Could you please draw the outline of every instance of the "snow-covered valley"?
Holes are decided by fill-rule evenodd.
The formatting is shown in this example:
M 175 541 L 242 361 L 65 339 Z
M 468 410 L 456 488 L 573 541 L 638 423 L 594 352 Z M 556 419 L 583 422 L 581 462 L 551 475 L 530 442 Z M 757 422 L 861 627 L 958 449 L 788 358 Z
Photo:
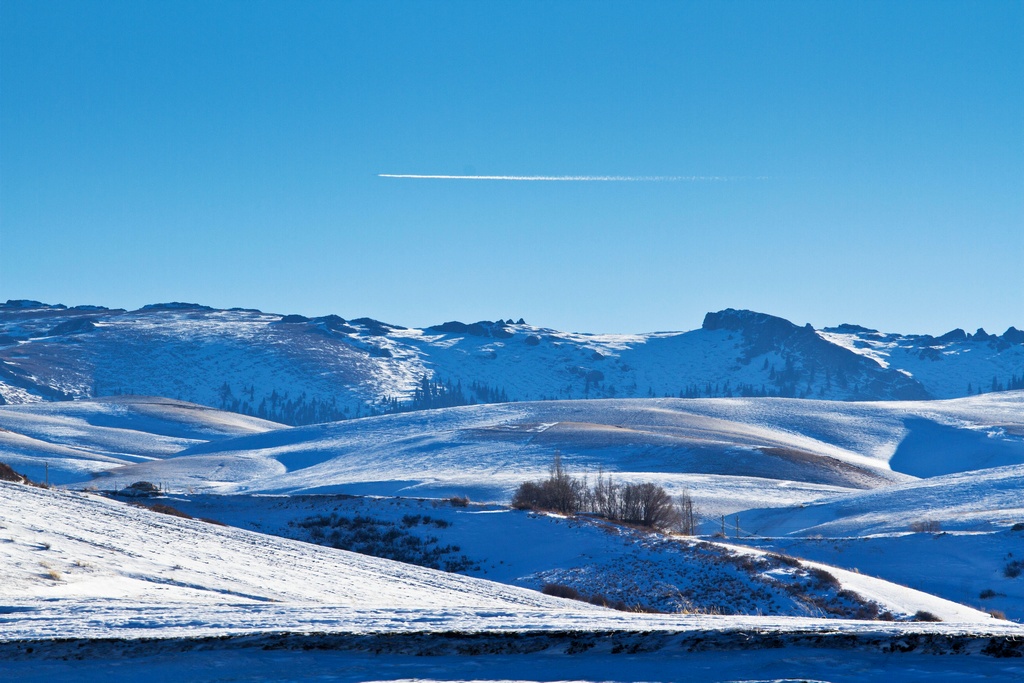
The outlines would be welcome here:
M 98 352 L 94 336 L 106 323 L 98 318 L 92 327 L 39 339 L 23 324 L 25 339 L 8 348 L 7 405 L 0 406 L 0 461 L 51 489 L 0 481 L 0 554 L 5 580 L 0 589 L 0 680 L 109 679 L 144 665 L 170 679 L 247 680 L 242 666 L 266 667 L 266 679 L 287 680 L 296 667 L 325 680 L 680 680 L 680 667 L 691 680 L 864 680 L 897 670 L 902 680 L 1008 680 L 1019 676 L 1024 613 L 1024 391 L 999 391 L 950 400 L 854 401 L 772 397 L 602 398 L 600 381 L 587 400 L 546 400 L 441 407 L 295 427 L 179 398 L 115 395 L 90 398 L 81 378 L 70 359 Z M 480 342 L 471 332 L 386 330 L 377 336 L 364 334 L 372 322 L 330 321 L 334 331 L 258 313 L 157 309 L 109 323 L 139 335 L 139 353 L 103 356 L 113 371 L 161 386 L 161 368 L 172 361 L 183 392 L 214 363 L 235 372 L 240 357 L 278 383 L 282 367 L 296 368 L 290 393 L 319 380 L 354 391 L 359 405 L 381 388 L 378 363 L 396 363 L 390 378 L 407 378 L 405 398 L 414 396 L 425 372 L 439 372 L 424 350 Z M 572 475 L 594 481 L 602 474 L 622 483 L 649 482 L 694 502 L 697 536 L 678 536 L 601 519 L 512 509 L 507 505 L 520 483 L 547 477 L 556 453 Z M 299 325 L 310 344 L 364 337 L 381 348 L 359 358 L 372 380 L 339 379 L 324 355 L 313 361 L 287 331 L 268 356 L 261 326 L 279 330 Z M 645 353 L 674 336 L 627 339 L 574 336 L 589 354 Z M 698 336 L 737 335 L 732 352 L 751 355 L 750 329 L 732 330 L 725 315 Z M 856 358 L 882 366 L 847 338 Z M 859 386 L 885 386 L 885 373 L 875 374 Z M 56 309 L 51 328 L 68 322 L 68 312 Z M 424 361 L 415 373 L 394 359 Z M 396 340 L 419 345 L 405 357 Z M 32 393 L 45 385 L 68 394 Z M 84 665 L 69 674 L 66 658 Z M 282 353 L 302 363 L 281 365 Z

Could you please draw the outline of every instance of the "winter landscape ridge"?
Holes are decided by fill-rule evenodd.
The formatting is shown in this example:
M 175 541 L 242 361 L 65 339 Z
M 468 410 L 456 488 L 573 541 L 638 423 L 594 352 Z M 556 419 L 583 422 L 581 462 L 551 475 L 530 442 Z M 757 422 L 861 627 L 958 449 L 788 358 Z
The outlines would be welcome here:
M 366 318 L 347 319 L 331 315 L 312 318 L 240 309 L 223 310 L 181 302 L 148 305 L 136 311 L 9 300 L 0 310 L 0 398 L 9 403 L 133 394 L 174 398 L 292 424 L 305 424 L 419 408 L 505 401 L 610 398 L 771 396 L 839 400 L 910 400 L 955 398 L 991 391 L 1024 389 L 1024 333 L 1012 326 L 1000 335 L 956 329 L 940 336 L 886 333 L 851 324 L 818 330 L 763 313 L 729 309 L 707 314 L 700 330 L 635 334 L 589 334 L 565 332 L 528 325 L 522 318 L 470 323 L 448 322 L 417 330 Z
M 699 331 L 626 335 L 565 333 L 508 319 L 410 329 L 365 318 L 309 317 L 163 303 L 133 311 L 9 301 L 0 310 L 0 461 L 37 483 L 0 482 L 0 548 L 6 580 L 0 590 L 0 679 L 136 680 L 141 669 L 169 680 L 287 680 L 299 674 L 324 680 L 1012 680 L 1024 675 L 1024 333 L 953 332 L 937 337 L 879 332 L 853 325 L 817 330 L 761 313 L 729 309 L 708 315 Z M 695 536 L 680 536 L 586 515 L 512 509 L 508 504 L 520 483 L 547 478 L 555 453 L 571 474 L 593 482 L 605 474 L 621 484 L 649 482 L 692 501 L 699 514 Z

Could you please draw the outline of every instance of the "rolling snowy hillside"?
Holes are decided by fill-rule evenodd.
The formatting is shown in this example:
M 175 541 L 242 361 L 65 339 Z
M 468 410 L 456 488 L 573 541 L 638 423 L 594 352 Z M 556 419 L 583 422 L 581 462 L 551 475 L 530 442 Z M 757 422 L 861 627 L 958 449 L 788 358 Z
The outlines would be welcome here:
M 707 315 L 701 330 L 623 335 L 567 333 L 514 321 L 450 322 L 424 329 L 410 329 L 365 318 L 283 316 L 242 309 L 218 310 L 192 304 L 157 304 L 132 312 L 94 307 L 64 308 L 22 300 L 0 305 L 0 396 L 7 404 L 124 394 L 164 396 L 299 425 L 409 409 L 505 401 L 593 398 L 776 396 L 842 400 L 929 399 L 1024 387 L 1024 334 L 1012 328 L 1002 335 L 952 333 L 940 337 L 888 335 L 849 325 L 818 331 L 765 314 L 730 309 Z
M 259 433 L 286 427 L 265 420 L 168 399 L 145 397 L 121 396 L 77 401 L 0 406 L 0 460 L 34 480 L 58 484 L 79 481 L 92 475 L 128 464 L 173 456 L 191 446 L 236 436 Z
M 717 668 L 703 680 L 719 680 L 739 649 L 782 678 L 832 675 L 838 661 L 850 672 L 899 670 L 910 681 L 968 672 L 979 680 L 1004 680 L 1020 671 L 996 657 L 1019 652 L 1020 625 L 993 618 L 983 609 L 1003 610 L 1011 620 L 1024 616 L 1021 580 L 1004 573 L 1019 542 L 1020 480 L 1024 459 L 1024 392 L 1004 392 L 948 401 L 840 402 L 769 398 L 554 401 L 446 408 L 294 428 L 173 400 L 120 397 L 0 407 L 0 460 L 49 467 L 77 487 L 120 488 L 138 478 L 161 482 L 171 493 L 156 500 L 235 527 L 170 516 L 89 494 L 0 482 L 0 549 L 6 581 L 0 588 L 0 657 L 16 680 L 45 680 L 88 672 L 115 681 L 119 671 L 102 663 L 131 663 L 175 677 L 217 678 L 195 669 L 207 649 L 236 666 L 255 651 L 276 652 L 294 666 L 334 666 L 355 682 L 375 670 L 429 678 L 420 653 L 469 678 L 502 678 L 520 652 L 544 653 L 546 667 L 521 669 L 540 681 L 552 671 L 615 671 L 619 680 L 703 661 Z M 623 481 L 655 481 L 675 492 L 692 491 L 706 535 L 719 530 L 719 516 L 728 513 L 728 538 L 677 539 L 591 520 L 511 511 L 501 505 L 457 507 L 438 498 L 456 493 L 501 501 L 524 479 L 544 476 L 556 450 L 577 475 L 602 469 Z M 346 533 L 365 540 L 379 533 L 452 574 L 326 547 Z M 680 614 L 639 614 L 602 609 L 529 591 L 549 583 Z M 344 492 L 436 496 L 433 500 L 344 497 L 303 492 Z M 483 650 L 506 659 L 468 671 Z M 70 673 L 61 667 L 68 656 L 89 664 Z M 935 522 L 928 532 L 910 533 L 919 521 Z M 320 651 L 300 662 L 287 652 Z M 793 666 L 794 655 L 818 664 Z
M 1024 392 L 1006 392 L 950 401 L 853 403 L 784 399 L 666 399 L 545 402 L 458 407 L 295 428 L 196 445 L 174 458 L 126 466 L 97 481 L 102 488 L 142 479 L 165 482 L 179 490 L 282 493 L 327 492 L 386 495 L 468 495 L 475 500 L 505 501 L 523 480 L 545 476 L 556 450 L 575 473 L 595 475 L 601 469 L 623 480 L 655 480 L 676 494 L 687 488 L 710 514 L 724 514 L 756 507 L 775 507 L 785 500 L 801 502 L 842 491 L 885 487 L 935 473 L 960 472 L 996 466 L 1024 464 Z M 963 444 L 954 449 L 942 449 L 946 443 Z
M 505 671 L 529 672 L 534 680 L 549 680 L 553 671 L 585 673 L 591 678 L 633 679 L 700 665 L 715 666 L 695 680 L 729 680 L 730 661 L 743 658 L 742 671 L 768 670 L 798 674 L 833 672 L 837 661 L 854 676 L 829 680 L 853 680 L 868 671 L 908 672 L 904 680 L 935 680 L 936 674 L 967 673 L 979 680 L 1005 680 L 1019 670 L 1012 658 L 1020 651 L 1021 625 L 993 619 L 981 612 L 876 579 L 834 570 L 841 584 L 906 612 L 923 606 L 947 619 L 943 623 L 859 621 L 800 617 L 642 614 L 608 610 L 524 589 L 141 509 L 92 495 L 0 482 L 0 534 L 5 580 L 0 587 L 0 676 L 21 680 L 123 680 L 127 671 L 135 681 L 141 670 L 171 679 L 224 680 L 225 671 L 251 665 L 260 677 L 285 677 L 281 661 L 306 674 L 317 671 L 323 680 L 367 680 L 367 674 L 449 678 L 458 670 L 468 679 L 502 679 Z M 495 537 L 494 515 L 479 516 Z M 643 562 L 642 551 L 623 554 Z M 582 537 L 567 536 L 577 548 Z M 589 543 L 609 542 L 593 535 Z
M 48 464 L 51 480 L 116 491 L 139 479 L 157 482 L 187 511 L 249 528 L 313 540 L 288 530 L 282 511 L 266 516 L 264 501 L 295 511 L 315 499 L 328 506 L 333 497 L 257 498 L 238 494 L 348 493 L 440 498 L 455 495 L 505 503 L 521 481 L 544 477 L 556 451 L 574 474 L 594 476 L 601 469 L 621 481 L 652 481 L 694 498 L 703 534 L 717 533 L 725 522 L 732 541 L 766 543 L 768 548 L 883 577 L 970 605 L 1002 610 L 1013 618 L 1024 616 L 1024 596 L 1018 580 L 1001 576 L 1015 538 L 1009 528 L 1024 519 L 1020 480 L 1024 459 L 1024 392 L 1003 392 L 947 401 L 901 402 L 837 402 L 767 398 L 556 401 L 447 408 L 295 428 L 175 401 L 124 397 L 0 407 L 0 460 L 16 464 L 38 480 Z M 452 568 L 471 574 L 537 588 L 539 578 L 609 593 L 614 598 L 661 605 L 667 585 L 688 591 L 673 558 L 688 557 L 705 567 L 700 551 L 650 551 L 648 543 L 616 541 L 607 547 L 584 540 L 589 530 L 576 526 L 555 544 L 567 557 L 550 552 L 532 566 L 478 539 L 523 537 L 513 545 L 543 548 L 531 536 L 552 534 L 512 523 L 514 517 L 488 514 L 488 524 L 467 536 L 437 529 L 438 546 L 460 546 Z M 905 558 L 899 539 L 924 524 L 948 532 L 929 547 L 941 548 L 945 569 L 929 579 Z M 822 556 L 817 537 L 866 540 L 881 550 Z M 350 515 L 398 521 L 422 502 L 396 502 Z M 650 577 L 655 583 L 624 591 L 617 568 L 648 562 L 630 573 Z M 702 609 L 722 609 L 723 597 L 710 594 L 691 604 Z M 754 606 L 770 614 L 787 598 L 783 592 Z M 193 491 L 236 495 L 204 497 L 206 508 L 193 508 Z M 730 581 L 720 576 L 707 582 L 721 587 Z M 960 558 L 970 556 L 974 562 L 956 570 Z M 762 541 L 783 536 L 794 540 Z

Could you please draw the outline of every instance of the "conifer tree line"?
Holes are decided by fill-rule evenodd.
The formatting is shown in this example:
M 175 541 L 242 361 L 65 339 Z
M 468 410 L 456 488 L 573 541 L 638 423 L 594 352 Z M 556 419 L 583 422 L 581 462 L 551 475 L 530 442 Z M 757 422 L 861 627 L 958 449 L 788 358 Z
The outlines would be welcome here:
M 255 386 L 243 387 L 238 396 L 226 380 L 217 390 L 217 408 L 295 426 L 338 421 L 353 418 L 484 403 L 501 403 L 510 401 L 505 389 L 473 380 L 465 391 L 461 382 L 433 380 L 424 374 L 411 400 L 403 401 L 393 397 L 385 397 L 378 403 L 368 406 L 359 405 L 353 412 L 348 405 L 338 403 L 335 397 L 324 399 L 307 396 L 305 392 L 294 398 L 275 389 L 263 396 L 257 403 Z
M 997 376 L 993 376 L 990 383 L 984 383 L 980 382 L 976 385 L 972 383 L 968 383 L 967 388 L 967 396 L 990 392 L 1009 391 L 1024 389 L 1024 372 L 1019 376 L 1013 373 L 1005 383 L 1000 381 Z
M 294 398 L 275 389 L 257 399 L 255 386 L 243 387 L 238 395 L 227 381 L 218 387 L 215 407 L 226 410 L 294 426 L 323 423 L 354 418 L 469 405 L 503 403 L 514 401 L 504 388 L 475 380 L 464 386 L 462 381 L 438 380 L 423 374 L 410 400 L 387 396 L 374 403 L 357 402 L 356 406 L 338 402 L 336 397 L 322 398 L 310 397 L 304 392 Z M 810 384 L 802 390 L 791 384 L 772 385 L 731 384 L 728 380 L 721 384 L 708 382 L 688 384 L 677 393 L 678 398 L 741 397 L 811 397 Z M 1002 379 L 995 375 L 988 381 L 966 384 L 967 396 L 992 392 L 1024 390 L 1024 372 Z M 820 393 L 824 398 L 826 389 L 834 384 L 855 390 L 858 385 L 849 383 L 842 371 L 833 374 L 826 370 Z M 134 393 L 120 387 L 102 392 L 95 385 L 90 393 L 95 396 Z M 787 367 L 775 376 L 789 378 L 793 371 L 787 362 Z M 657 396 L 652 386 L 645 392 L 648 397 Z M 635 386 L 625 395 L 638 395 Z M 608 387 L 608 395 L 615 395 L 614 387 Z M 814 380 L 813 370 L 809 379 Z
M 453 384 L 450 379 L 444 382 L 430 378 L 424 374 L 415 390 L 411 400 L 403 401 L 394 397 L 385 397 L 383 404 L 383 413 L 409 412 L 419 410 L 481 404 L 500 403 L 510 402 L 509 397 L 505 390 L 497 386 L 491 386 L 475 380 L 468 385 L 468 391 L 464 390 L 461 380 Z
M 338 405 L 334 396 L 330 399 L 308 398 L 304 391 L 297 398 L 290 398 L 287 393 L 280 393 L 275 389 L 268 395 L 262 397 L 258 404 L 255 403 L 255 386 L 243 388 L 241 397 L 236 397 L 229 384 L 225 382 L 218 390 L 221 409 L 293 426 L 338 421 L 351 417 L 347 409 Z

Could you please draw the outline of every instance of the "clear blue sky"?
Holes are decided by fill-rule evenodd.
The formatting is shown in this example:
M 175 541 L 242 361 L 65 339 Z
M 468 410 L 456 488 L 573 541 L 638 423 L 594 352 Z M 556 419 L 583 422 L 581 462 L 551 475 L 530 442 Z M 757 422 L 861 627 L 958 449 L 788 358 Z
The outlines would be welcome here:
M 709 309 L 751 308 L 819 326 L 853 322 L 891 331 L 940 333 L 957 326 L 999 332 L 1024 322 L 1024 2 L 1013 2 L 227 2 L 49 2 L 2 0 L 0 21 L 0 297 L 127 308 L 168 299 L 309 314 L 365 315 L 407 325 L 520 316 L 535 324 L 580 331 L 693 329 Z M 387 179 L 377 174 L 721 176 L 728 180 L 641 182 L 547 182 Z

